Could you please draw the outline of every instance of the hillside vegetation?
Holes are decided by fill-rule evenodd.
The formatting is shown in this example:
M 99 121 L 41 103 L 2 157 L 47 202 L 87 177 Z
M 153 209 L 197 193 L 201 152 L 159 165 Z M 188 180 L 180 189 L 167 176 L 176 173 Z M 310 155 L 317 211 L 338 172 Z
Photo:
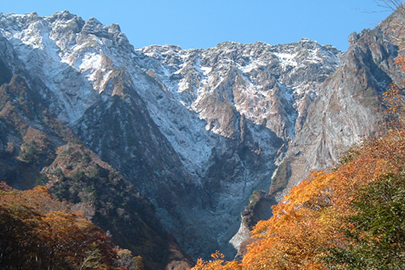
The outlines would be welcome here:
M 76 209 L 71 203 L 53 200 L 46 187 L 38 186 L 32 190 L 22 191 L 14 190 L 3 182 L 0 183 L 0 269 L 144 269 L 141 257 L 133 257 L 130 251 L 114 246 L 109 237 L 98 227 L 86 219 L 82 211 Z
M 222 253 L 215 253 L 211 261 L 198 260 L 197 264 L 193 269 L 347 269 L 402 269 L 405 264 L 405 131 L 403 123 L 403 93 L 400 86 L 392 85 L 391 89 L 384 94 L 383 98 L 387 102 L 391 115 L 395 120 L 389 129 L 383 135 L 370 138 L 353 148 L 344 155 L 340 163 L 336 168 L 312 173 L 310 177 L 291 190 L 278 205 L 273 206 L 273 217 L 268 220 L 258 222 L 251 233 L 254 241 L 248 247 L 248 251 L 241 262 L 234 261 L 228 262 L 223 260 Z M 404 58 L 400 58 L 397 63 L 404 67 Z

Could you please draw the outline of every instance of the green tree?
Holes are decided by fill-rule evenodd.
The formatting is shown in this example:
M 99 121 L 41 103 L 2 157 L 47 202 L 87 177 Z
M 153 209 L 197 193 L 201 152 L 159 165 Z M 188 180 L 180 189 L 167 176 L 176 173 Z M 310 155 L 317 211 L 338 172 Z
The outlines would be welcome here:
M 345 219 L 348 224 L 343 231 L 348 240 L 348 245 L 338 249 L 331 249 L 332 253 L 326 258 L 331 268 L 344 269 L 402 269 L 405 264 L 405 176 L 398 174 L 389 174 L 373 182 L 358 191 L 353 200 L 352 205 L 355 214 L 349 216 Z

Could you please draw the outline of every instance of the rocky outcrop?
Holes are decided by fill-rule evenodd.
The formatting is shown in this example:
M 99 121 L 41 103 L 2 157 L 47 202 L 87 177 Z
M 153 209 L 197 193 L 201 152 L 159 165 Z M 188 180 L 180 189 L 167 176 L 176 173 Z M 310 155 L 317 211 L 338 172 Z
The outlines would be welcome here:
M 149 200 L 140 195 L 139 191 L 131 183 L 93 152 L 86 147 L 72 131 L 49 110 L 49 103 L 40 96 L 40 88 L 45 86 L 32 79 L 18 58 L 10 43 L 3 38 L 0 42 L 6 50 L 0 51 L 0 74 L 2 74 L 0 85 L 0 179 L 19 189 L 29 189 L 39 184 L 48 186 L 53 196 L 58 199 L 71 201 L 75 210 L 82 211 L 86 216 L 110 235 L 112 241 L 132 250 L 133 254 L 141 255 L 147 269 L 184 269 L 193 265 L 193 260 L 183 252 L 174 238 L 160 223 L 153 205 Z M 49 91 L 42 88 L 42 92 Z
M 402 82 L 401 73 L 398 66 L 394 62 L 403 45 L 397 42 L 399 25 L 398 20 L 402 19 L 402 14 L 394 14 L 373 30 L 364 30 L 359 34 L 353 33 L 349 38 L 350 47 L 342 59 L 342 65 L 320 85 L 318 98 L 310 104 L 307 113 L 307 118 L 303 127 L 292 142 L 283 162 L 278 168 L 271 187 L 271 194 L 283 190 L 282 194 L 298 183 L 307 176 L 310 170 L 324 169 L 332 166 L 338 162 L 341 154 L 346 151 L 353 145 L 362 141 L 362 139 L 375 133 L 386 120 L 385 108 L 380 95 L 389 88 L 389 84 Z
M 261 190 L 255 190 L 249 198 L 249 203 L 241 214 L 242 221 L 240 227 L 238 231 L 232 238 L 230 242 L 238 252 L 236 256 L 236 260 L 241 260 L 246 252 L 247 250 L 247 244 L 251 243 L 252 241 L 250 232 L 254 227 L 260 220 L 267 220 L 272 217 L 272 206 L 277 204 L 276 199 L 272 196 Z
M 126 178 L 138 190 L 152 202 L 165 228 L 172 233 L 182 247 L 194 257 L 207 257 L 218 248 L 231 257 L 237 252 L 229 242 L 240 226 L 240 215 L 254 190 L 269 190 L 278 196 L 303 179 L 310 170 L 324 168 L 338 160 L 340 152 L 361 140 L 361 136 L 372 133 L 383 116 L 379 96 L 391 81 L 400 81 L 399 71 L 393 64 L 400 45 L 394 38 L 399 29 L 383 24 L 374 30 L 368 30 L 350 36 L 350 50 L 343 54 L 334 47 L 306 39 L 283 45 L 272 45 L 260 42 L 249 44 L 224 42 L 210 49 L 183 50 L 177 46 L 149 46 L 135 50 L 117 25 L 103 26 L 95 17 L 86 21 L 64 10 L 49 17 L 41 17 L 34 13 L 23 15 L 0 15 L 0 33 L 8 55 L 15 61 L 0 78 L 5 83 L 22 64 L 25 71 L 39 87 L 35 88 L 51 113 L 68 126 L 85 145 Z M 258 219 L 267 217 L 272 214 L 263 210 L 274 201 L 263 195 L 249 222 L 245 224 L 244 232 Z
M 183 50 L 175 46 L 152 46 L 140 49 L 144 56 L 135 59 L 138 63 L 153 80 L 157 84 L 157 88 L 145 88 L 144 84 L 138 87 L 141 96 L 146 102 L 152 117 L 180 157 L 183 163 L 202 188 L 203 208 L 211 210 L 204 213 L 200 222 L 210 224 L 209 231 L 222 233 L 216 237 L 223 248 L 237 229 L 235 222 L 253 189 L 267 189 L 278 160 L 281 160 L 290 140 L 295 137 L 296 123 L 304 121 L 306 108 L 317 95 L 315 89 L 339 64 L 339 51 L 329 46 L 322 46 L 310 40 L 302 40 L 293 44 L 274 46 L 263 43 L 257 43 L 246 45 L 233 42 L 220 43 L 214 48 L 206 50 Z M 216 221 L 219 215 L 223 218 L 220 223 Z M 138 77 L 138 82 L 143 80 Z
M 206 256 L 226 245 L 238 229 L 238 218 L 254 189 L 268 189 L 273 172 L 287 150 L 290 142 L 306 117 L 306 108 L 317 95 L 316 88 L 339 64 L 339 50 L 304 39 L 296 43 L 274 46 L 260 42 L 247 45 L 231 42 L 222 43 L 209 50 L 184 50 L 175 46 L 151 46 L 134 50 L 117 25 L 104 26 L 93 17 L 87 21 L 64 10 L 49 17 L 40 17 L 34 13 L 23 15 L 3 15 L 0 21 L 2 35 L 9 40 L 32 77 L 44 82 L 48 91 L 40 90 L 40 94 L 47 100 L 53 113 L 70 126 L 86 145 L 125 176 L 147 197 L 153 202 L 166 228 L 171 231 L 186 250 L 195 256 Z

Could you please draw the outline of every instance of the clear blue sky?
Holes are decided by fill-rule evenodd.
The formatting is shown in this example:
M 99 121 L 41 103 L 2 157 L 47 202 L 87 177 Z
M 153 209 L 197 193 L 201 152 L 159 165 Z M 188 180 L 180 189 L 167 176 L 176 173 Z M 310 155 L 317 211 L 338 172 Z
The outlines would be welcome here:
M 178 45 L 184 49 L 195 48 L 210 48 L 221 42 L 232 41 L 247 43 L 262 41 L 273 45 L 298 41 L 302 38 L 309 38 L 323 44 L 331 44 L 341 50 L 346 50 L 348 46 L 347 36 L 354 31 L 359 32 L 365 28 L 373 28 L 383 19 L 388 16 L 390 12 L 367 13 L 361 11 L 382 11 L 373 0 L 224 0 L 79 0 L 2 0 L 0 6 L 0 12 L 22 14 L 35 11 L 41 16 L 48 16 L 58 11 L 67 10 L 87 20 L 91 17 L 95 17 L 104 24 L 118 23 L 135 48 L 156 44 L 171 44 Z

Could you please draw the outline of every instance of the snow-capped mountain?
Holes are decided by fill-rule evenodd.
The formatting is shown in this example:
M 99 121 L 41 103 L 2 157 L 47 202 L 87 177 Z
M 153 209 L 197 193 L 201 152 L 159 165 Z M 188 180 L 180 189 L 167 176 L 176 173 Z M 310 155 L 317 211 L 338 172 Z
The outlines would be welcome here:
M 168 45 L 160 46 L 156 45 L 134 49 L 117 25 L 103 26 L 95 17 L 86 21 L 64 10 L 48 17 L 41 17 L 34 13 L 23 15 L 8 14 L 0 16 L 0 35 L 6 39 L 11 52 L 17 55 L 29 76 L 43 86 L 39 91 L 42 98 L 48 102 L 50 110 L 66 123 L 87 146 L 122 174 L 152 202 L 165 227 L 172 232 L 182 247 L 193 256 L 207 256 L 219 248 L 230 255 L 235 253 L 229 242 L 238 230 L 240 223 L 240 214 L 254 190 L 261 189 L 275 193 L 302 180 L 310 169 L 319 168 L 338 159 L 338 151 L 325 149 L 338 148 L 343 151 L 359 140 L 361 135 L 373 130 L 367 127 L 381 119 L 370 108 L 376 104 L 362 103 L 363 92 L 358 92 L 356 87 L 369 80 L 370 98 L 376 97 L 392 80 L 398 80 L 398 71 L 392 65 L 398 49 L 385 31 L 379 28 L 373 32 L 354 36 L 349 51 L 344 54 L 333 47 L 305 39 L 290 44 L 274 45 L 258 42 L 246 45 L 234 42 L 224 42 L 211 49 L 197 49 L 183 50 L 179 47 Z M 386 75 L 377 76 L 376 65 Z M 231 242 L 237 248 L 241 240 Z

